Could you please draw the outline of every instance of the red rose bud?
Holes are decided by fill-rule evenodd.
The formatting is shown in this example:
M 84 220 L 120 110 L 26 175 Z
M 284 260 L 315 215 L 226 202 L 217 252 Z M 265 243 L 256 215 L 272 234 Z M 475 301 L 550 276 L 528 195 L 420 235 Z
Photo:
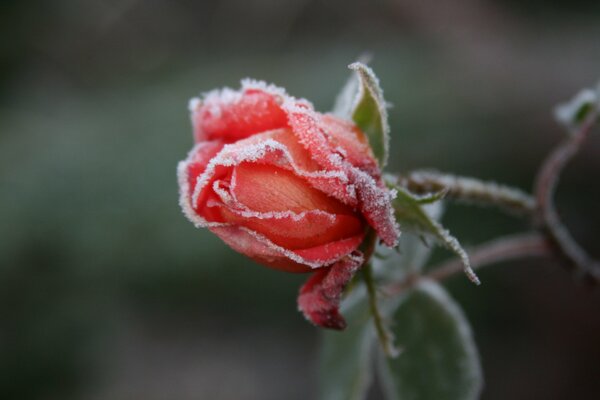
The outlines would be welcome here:
M 373 228 L 381 240 L 388 246 L 395 246 L 399 233 L 392 212 L 390 193 L 383 184 L 380 170 L 364 135 L 354 124 L 331 115 L 316 113 L 309 102 L 288 96 L 282 89 L 256 81 L 244 80 L 240 91 L 225 89 L 208 93 L 202 100 L 192 99 L 190 106 L 196 144 L 188 156 L 178 167 L 181 206 L 185 215 L 198 227 L 207 227 L 232 248 L 269 267 L 290 272 L 316 272 L 302 288 L 298 299 L 299 307 L 307 319 L 320 326 L 341 330 L 346 324 L 338 311 L 342 291 L 364 260 L 358 249 L 369 227 Z

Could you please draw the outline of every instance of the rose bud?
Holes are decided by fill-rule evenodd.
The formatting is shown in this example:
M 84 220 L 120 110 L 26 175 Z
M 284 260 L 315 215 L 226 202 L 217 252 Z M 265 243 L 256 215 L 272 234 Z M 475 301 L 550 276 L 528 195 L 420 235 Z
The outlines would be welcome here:
M 181 206 L 185 215 L 198 227 L 207 227 L 233 249 L 268 267 L 290 272 L 315 272 L 301 289 L 297 304 L 305 317 L 316 325 L 336 329 L 343 329 L 346 323 L 339 313 L 339 305 L 342 291 L 366 257 L 358 249 L 370 228 L 387 246 L 395 246 L 399 233 L 392 212 L 390 193 L 383 184 L 380 170 L 365 136 L 353 122 L 342 120 L 332 115 L 316 113 L 309 101 L 292 98 L 282 89 L 260 82 L 244 80 L 240 91 L 225 89 L 211 92 L 189 103 L 196 145 L 178 167 Z

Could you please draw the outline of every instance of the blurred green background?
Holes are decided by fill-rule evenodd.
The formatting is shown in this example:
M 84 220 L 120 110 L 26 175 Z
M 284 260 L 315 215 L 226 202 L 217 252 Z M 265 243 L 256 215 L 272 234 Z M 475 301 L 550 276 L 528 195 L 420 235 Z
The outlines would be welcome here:
M 389 102 L 393 135 L 391 171 L 427 167 L 501 181 L 529 190 L 538 164 L 563 133 L 550 114 L 554 105 L 600 79 L 600 3 L 596 1 L 461 1 L 245 0 L 202 1 L 152 0 L 29 1 L 3 0 L 0 11 L 0 399 L 311 399 L 315 394 L 318 333 L 296 310 L 296 292 L 306 277 L 267 270 L 236 254 L 205 230 L 197 230 L 183 216 L 177 203 L 176 164 L 193 145 L 186 101 L 197 93 L 226 85 L 236 87 L 240 78 L 249 76 L 285 86 L 292 95 L 311 99 L 319 110 L 327 111 L 348 75 L 347 65 L 366 50 L 374 55 L 372 65 L 379 76 Z M 583 399 L 600 397 L 600 293 L 575 282 L 558 264 L 547 259 L 497 265 L 479 273 L 484 285 L 475 288 L 459 275 L 446 285 L 465 309 L 481 353 L 486 382 L 483 399 Z M 600 227 L 600 135 L 596 135 L 565 172 L 558 197 L 559 211 L 577 238 L 598 258 Z M 527 227 L 523 222 L 488 210 L 451 206 L 444 220 L 466 246 Z

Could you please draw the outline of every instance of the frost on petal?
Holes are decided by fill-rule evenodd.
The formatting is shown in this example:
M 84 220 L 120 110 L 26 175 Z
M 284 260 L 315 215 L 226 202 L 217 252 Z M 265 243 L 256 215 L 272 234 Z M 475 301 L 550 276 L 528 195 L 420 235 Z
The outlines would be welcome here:
M 286 170 L 269 165 L 244 163 L 234 168 L 229 184 L 223 184 L 223 188 L 215 188 L 224 206 L 221 210 L 222 220 L 243 226 L 266 235 L 272 242 L 289 249 L 304 249 L 362 234 L 366 225 L 364 219 L 349 207 L 313 188 L 303 179 Z
M 194 137 L 197 142 L 216 139 L 231 143 L 257 133 L 287 126 L 287 118 L 279 104 L 284 100 L 278 92 L 269 92 L 249 86 L 241 91 L 237 91 L 227 88 L 210 92 L 205 95 L 203 100 L 194 99 L 190 102 L 191 116 L 194 129 Z
M 197 227 L 206 226 L 206 220 L 197 214 L 197 210 L 192 203 L 192 197 L 199 180 L 206 175 L 206 171 L 212 160 L 219 152 L 223 147 L 223 143 L 216 141 L 211 142 L 205 142 L 197 144 L 189 153 L 187 159 L 179 162 L 177 171 L 179 187 L 179 202 L 185 216 Z M 209 175 L 215 176 L 214 167 Z
M 361 211 L 369 223 L 375 230 L 380 239 L 389 247 L 395 247 L 400 235 L 400 231 L 394 215 L 394 211 L 392 205 L 392 193 L 380 183 L 366 173 L 355 168 L 352 168 L 351 173 L 352 179 L 355 183 L 359 197 Z
M 322 129 L 322 124 L 320 120 L 320 115 L 315 112 L 310 104 L 302 101 L 290 100 L 283 104 L 283 109 L 287 112 L 289 124 L 299 141 L 310 153 L 313 159 L 320 165 L 328 169 L 341 169 L 343 157 L 337 152 L 335 152 L 328 140 L 326 134 Z
M 311 184 L 305 187 L 311 186 L 322 191 L 328 195 L 338 199 L 343 203 L 352 206 L 356 205 L 356 198 L 349 197 L 347 188 L 348 178 L 342 171 L 312 170 L 305 170 L 302 165 L 296 164 L 296 160 L 285 145 L 273 139 L 267 138 L 260 138 L 264 140 L 256 140 L 256 136 L 231 144 L 225 145 L 219 153 L 209 162 L 204 171 L 198 178 L 193 189 L 191 201 L 194 209 L 201 209 L 206 203 L 207 195 L 211 190 L 212 185 L 216 179 L 231 173 L 233 167 L 246 163 L 273 165 L 291 171 L 296 176 L 306 180 Z M 341 192 L 339 197 L 335 196 Z
M 361 146 L 359 142 L 352 145 L 348 144 L 352 141 L 350 134 L 340 134 L 341 123 L 335 122 L 335 118 L 330 116 L 319 116 L 309 105 L 299 102 L 287 102 L 282 106 L 288 114 L 289 123 L 298 139 L 309 152 L 314 160 L 325 169 L 337 171 L 348 177 L 349 181 L 345 191 L 346 197 L 358 199 L 358 206 L 365 217 L 386 245 L 392 247 L 396 245 L 400 233 L 394 217 L 391 201 L 391 195 L 381 180 L 380 173 L 370 151 L 360 155 Z M 340 198 L 338 193 L 335 197 Z
M 353 122 L 340 119 L 332 115 L 323 115 L 321 120 L 327 133 L 330 144 L 335 150 L 344 154 L 344 159 L 354 166 L 368 173 L 372 176 L 379 176 L 381 173 L 369 144 L 367 137 Z
M 249 228 L 266 236 L 277 245 L 293 250 L 306 249 L 331 243 L 358 235 L 362 236 L 364 222 L 354 216 L 342 215 L 334 215 L 318 211 L 312 211 L 296 214 L 282 212 L 274 213 L 258 213 L 251 211 L 240 211 L 223 206 L 220 211 L 224 221 Z M 326 248 L 321 252 L 327 252 Z
M 363 235 L 328 244 L 325 250 L 323 245 L 313 249 L 307 249 L 303 251 L 293 251 L 277 245 L 261 234 L 248 228 L 234 225 L 218 223 L 209 224 L 209 229 L 219 237 L 234 250 L 251 258 L 262 265 L 290 272 L 306 272 L 328 266 L 336 262 L 341 258 L 351 254 L 361 243 Z
M 302 287 L 298 299 L 298 305 L 299 309 L 309 321 L 318 326 L 332 329 L 341 330 L 346 327 L 346 322 L 339 312 L 339 308 L 341 299 L 342 292 L 355 273 L 363 263 L 363 257 L 358 252 L 342 259 L 328 268 L 321 269 L 315 272 Z
M 255 142 L 251 138 L 231 145 L 226 145 L 206 163 L 200 163 L 204 158 L 203 154 L 209 154 L 206 143 L 199 144 L 179 166 L 180 202 L 185 215 L 198 227 L 208 227 L 234 249 L 265 265 L 296 272 L 304 271 L 329 265 L 352 252 L 359 246 L 364 235 L 364 221 L 347 206 L 319 192 L 314 196 L 308 196 L 310 204 L 299 201 L 296 210 L 277 208 L 276 201 L 268 202 L 272 209 L 263 208 L 257 203 L 260 199 L 244 193 L 243 189 L 253 185 L 250 181 L 243 182 L 244 165 L 258 169 L 273 168 L 275 176 L 289 173 L 271 165 L 286 165 L 293 173 L 294 179 L 320 179 L 324 182 L 341 179 L 339 175 L 325 171 L 307 171 L 300 168 L 284 145 L 272 139 Z M 289 187 L 284 191 L 288 196 L 293 194 Z M 276 193 L 272 192 L 271 200 L 276 200 Z M 305 185 L 306 190 L 315 190 L 309 185 Z M 305 231 L 314 229 L 312 236 Z

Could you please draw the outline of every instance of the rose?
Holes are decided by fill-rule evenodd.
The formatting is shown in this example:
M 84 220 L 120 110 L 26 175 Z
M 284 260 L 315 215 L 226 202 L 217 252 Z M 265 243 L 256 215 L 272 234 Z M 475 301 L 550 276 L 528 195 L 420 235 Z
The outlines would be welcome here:
M 214 91 L 189 102 L 196 144 L 186 159 L 179 164 L 180 203 L 185 215 L 197 226 L 209 229 L 235 250 L 266 266 L 290 272 L 316 272 L 302 288 L 298 300 L 300 311 L 316 325 L 338 329 L 346 325 L 338 311 L 341 292 L 366 257 L 358 250 L 368 230 L 372 229 L 386 245 L 394 246 L 398 233 L 390 202 L 390 194 L 382 182 L 380 170 L 365 136 L 354 124 L 331 115 L 316 113 L 309 101 L 292 98 L 282 89 L 260 82 L 244 80 L 240 91 L 225 89 Z

